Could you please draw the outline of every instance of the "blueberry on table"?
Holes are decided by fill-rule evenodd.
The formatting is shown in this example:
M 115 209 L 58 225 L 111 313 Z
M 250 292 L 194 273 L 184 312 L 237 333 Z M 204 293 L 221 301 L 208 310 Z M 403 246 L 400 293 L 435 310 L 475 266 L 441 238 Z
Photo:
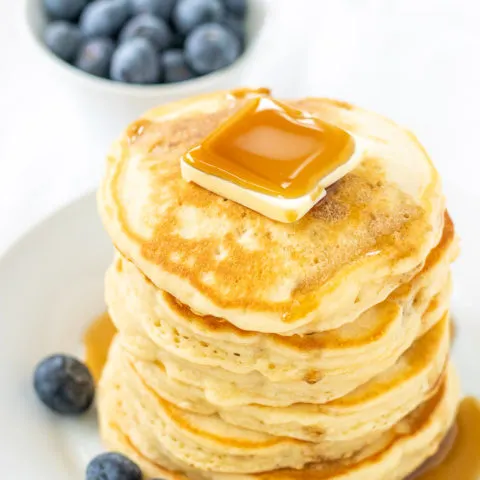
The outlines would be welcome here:
M 196 76 L 187 64 L 182 50 L 177 49 L 166 50 L 162 55 L 161 59 L 163 66 L 165 83 L 171 83 L 184 81 Z
M 196 28 L 187 38 L 185 44 L 185 56 L 187 62 L 193 70 L 200 74 L 206 74 L 227 66 L 231 64 L 237 59 L 241 52 L 241 45 L 239 40 L 234 33 L 222 25 L 214 23 L 210 23 Z
M 130 13 L 128 0 L 95 0 L 85 8 L 80 18 L 79 23 L 80 28 L 83 34 L 88 37 L 103 36 L 112 37 L 116 35 L 128 18 Z
M 228 10 L 238 17 L 242 18 L 242 19 L 246 16 L 247 10 L 247 0 L 224 0 L 226 6 Z
M 110 38 L 104 37 L 88 39 L 82 46 L 79 51 L 74 64 L 81 70 L 93 75 L 100 77 L 107 78 L 109 74 L 109 70 L 112 56 L 115 49 L 115 44 Z
M 131 8 L 133 14 L 149 13 L 168 21 L 170 18 L 173 8 L 175 4 L 176 0 L 130 0 Z
M 85 412 L 92 404 L 94 397 L 94 380 L 87 367 L 81 362 L 75 358 L 67 355 L 57 354 L 48 357 L 41 361 L 36 368 L 34 375 L 34 388 L 38 396 L 46 406 L 55 412 L 62 414 L 79 414 Z
M 220 0 L 179 0 L 174 9 L 173 14 L 173 22 L 179 32 L 184 33 L 184 34 L 190 32 L 196 27 L 203 24 L 211 22 L 219 22 L 225 17 L 225 8 L 223 4 Z
M 159 83 L 162 75 L 160 59 L 155 49 L 149 41 L 143 38 L 136 37 L 126 41 L 117 48 L 113 55 L 110 70 L 110 77 L 114 80 L 121 82 L 140 84 L 148 84 Z
M 142 480 L 142 474 L 140 469 L 136 464 L 120 453 L 106 453 L 98 455 L 89 464 L 86 471 L 86 480 Z
M 58 57 L 68 62 L 72 61 L 75 57 L 80 47 L 82 40 L 82 36 L 80 30 L 74 25 L 64 21 L 55 21 L 47 26 L 44 35 L 45 44 Z
M 43 0 L 43 3 L 45 11 L 50 18 L 57 20 L 66 20 L 73 21 L 77 19 L 83 10 L 86 6 L 89 0 Z
M 159 51 L 169 48 L 173 39 L 172 33 L 167 23 L 162 19 L 150 14 L 140 14 L 128 21 L 121 31 L 119 36 L 120 42 L 122 42 L 135 37 L 141 37 L 151 42 L 152 45 Z

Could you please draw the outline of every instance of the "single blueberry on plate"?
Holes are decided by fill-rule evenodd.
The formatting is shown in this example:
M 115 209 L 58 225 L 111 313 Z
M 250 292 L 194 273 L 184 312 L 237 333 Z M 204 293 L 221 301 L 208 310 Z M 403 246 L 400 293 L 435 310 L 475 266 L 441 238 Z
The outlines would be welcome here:
M 100 36 L 112 37 L 116 35 L 120 29 L 129 17 L 129 5 L 127 0 L 95 0 L 86 7 L 81 16 L 79 22 L 80 29 L 84 35 L 89 37 Z
M 131 8 L 133 14 L 149 13 L 168 21 L 170 18 L 173 8 L 175 4 L 176 0 L 130 0 Z
M 228 10 L 238 17 L 243 18 L 246 16 L 247 10 L 247 0 L 224 0 L 226 6 Z
M 220 0 L 179 0 L 174 9 L 173 14 L 173 22 L 178 31 L 185 34 L 191 31 L 196 27 L 203 24 L 211 22 L 219 22 L 225 17 L 225 8 L 223 4 Z
M 185 44 L 185 56 L 187 62 L 193 70 L 200 74 L 206 74 L 227 66 L 233 63 L 239 56 L 241 52 L 241 45 L 239 40 L 233 32 L 222 25 L 214 23 L 209 23 L 196 28 L 187 38 Z
M 140 469 L 136 464 L 120 453 L 109 452 L 101 454 L 94 458 L 87 467 L 86 474 L 86 480 L 142 480 L 142 473 Z
M 85 412 L 91 406 L 94 396 L 94 381 L 87 367 L 81 362 L 75 358 L 67 355 L 57 354 L 48 357 L 41 361 L 36 368 L 34 375 L 34 388 L 37 394 L 44 404 L 54 411 L 61 414 L 79 414 Z
M 114 42 L 109 38 L 98 37 L 98 38 L 89 39 L 83 44 L 78 53 L 75 64 L 81 70 L 96 76 L 106 78 L 108 78 L 111 59 L 115 48 Z
M 165 50 L 167 48 L 171 45 L 173 38 L 170 28 L 166 22 L 162 19 L 150 14 L 141 14 L 130 19 L 121 31 L 119 38 L 121 43 L 135 37 L 141 37 L 146 39 L 151 42 L 154 47 L 159 51 Z
M 143 38 L 136 37 L 126 41 L 117 48 L 113 55 L 110 70 L 110 77 L 115 81 L 139 84 L 148 84 L 159 83 L 162 75 L 160 59 L 155 49 L 149 41 Z
M 245 38 L 246 34 L 245 27 L 245 22 L 236 16 L 231 14 L 227 14 L 221 24 L 233 31 L 240 41 L 242 46 L 245 44 Z
M 66 20 L 73 21 L 77 19 L 83 10 L 86 6 L 89 0 L 43 0 L 44 9 L 49 17 L 56 20 Z
M 74 25 L 64 21 L 56 21 L 47 25 L 44 35 L 44 41 L 48 48 L 56 55 L 60 58 L 68 62 L 73 61 L 82 42 L 82 36 L 80 30 Z
M 165 83 L 171 83 L 184 81 L 196 76 L 187 64 L 182 49 L 172 49 L 164 52 L 161 57 L 164 73 L 164 79 Z

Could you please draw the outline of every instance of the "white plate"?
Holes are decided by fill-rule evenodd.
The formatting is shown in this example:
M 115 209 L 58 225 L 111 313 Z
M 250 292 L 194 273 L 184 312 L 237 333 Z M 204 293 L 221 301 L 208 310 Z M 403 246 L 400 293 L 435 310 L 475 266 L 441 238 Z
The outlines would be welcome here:
M 63 209 L 35 228 L 16 244 L 0 261 L 0 413 L 0 477 L 18 480 L 82 480 L 87 462 L 101 450 L 93 411 L 84 418 L 65 419 L 51 414 L 36 400 L 32 386 L 32 372 L 38 360 L 51 353 L 62 352 L 81 354 L 82 333 L 90 321 L 104 310 L 103 295 L 103 275 L 112 257 L 111 245 L 97 217 L 94 195 L 90 194 Z M 464 238 L 464 255 L 456 266 L 456 291 L 453 310 L 458 324 L 458 335 L 455 347 L 455 356 L 462 375 L 464 389 L 467 393 L 480 395 L 480 309 L 479 305 L 480 238 L 477 217 L 465 217 L 464 205 L 480 204 L 462 192 L 455 192 L 449 205 Z

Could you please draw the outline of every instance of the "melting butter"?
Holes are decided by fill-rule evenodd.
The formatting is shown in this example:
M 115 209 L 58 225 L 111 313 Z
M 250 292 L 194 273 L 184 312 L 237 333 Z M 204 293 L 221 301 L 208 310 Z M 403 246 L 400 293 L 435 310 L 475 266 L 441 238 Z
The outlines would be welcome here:
M 189 150 L 181 159 L 182 174 L 185 179 L 274 219 L 290 223 L 300 218 L 326 194 L 326 188 L 350 171 L 361 158 L 356 139 L 345 130 L 272 98 L 265 91 L 252 92 L 247 95 L 244 106 L 198 145 Z

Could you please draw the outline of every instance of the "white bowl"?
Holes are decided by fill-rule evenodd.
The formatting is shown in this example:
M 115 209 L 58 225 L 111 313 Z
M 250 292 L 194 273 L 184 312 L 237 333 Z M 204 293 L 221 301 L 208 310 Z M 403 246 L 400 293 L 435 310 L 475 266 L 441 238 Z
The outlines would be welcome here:
M 213 73 L 183 82 L 173 84 L 139 85 L 120 83 L 90 75 L 56 57 L 44 44 L 43 34 L 47 21 L 41 0 L 26 0 L 26 21 L 28 32 L 37 53 L 46 59 L 53 69 L 50 75 L 60 74 L 57 79 L 52 76 L 52 82 L 68 83 L 82 94 L 81 101 L 87 104 L 92 116 L 101 117 L 102 121 L 108 120 L 113 128 L 118 129 L 145 111 L 157 105 L 200 93 L 229 88 L 242 85 L 242 78 L 254 65 L 257 52 L 261 50 L 260 41 L 269 9 L 269 0 L 249 0 L 249 12 L 246 22 L 247 38 L 245 51 L 239 59 L 228 67 Z

